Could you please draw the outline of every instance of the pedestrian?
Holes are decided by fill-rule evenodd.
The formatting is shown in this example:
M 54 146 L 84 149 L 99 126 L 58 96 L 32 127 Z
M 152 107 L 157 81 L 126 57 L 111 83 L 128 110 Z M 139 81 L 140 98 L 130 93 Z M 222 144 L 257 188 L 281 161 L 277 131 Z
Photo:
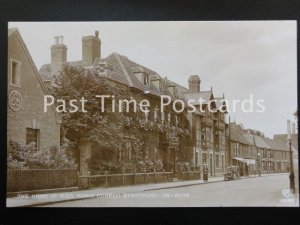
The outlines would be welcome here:
M 204 182 L 208 182 L 208 168 L 206 164 L 204 164 L 203 167 L 202 172 L 203 170 L 203 180 Z
M 239 166 L 237 166 L 237 170 L 236 173 L 237 179 L 240 179 L 240 170 Z

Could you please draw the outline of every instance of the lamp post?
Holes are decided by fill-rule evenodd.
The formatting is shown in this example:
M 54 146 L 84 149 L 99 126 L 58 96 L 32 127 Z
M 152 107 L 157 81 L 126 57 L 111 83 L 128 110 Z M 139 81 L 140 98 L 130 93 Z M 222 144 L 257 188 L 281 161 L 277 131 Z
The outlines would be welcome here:
M 291 134 L 289 133 L 291 133 L 290 128 L 290 120 L 288 120 L 287 123 L 287 129 L 288 133 L 287 137 L 289 145 L 290 161 L 290 173 L 289 177 L 290 183 L 290 190 L 293 192 L 291 193 L 295 193 L 295 181 L 293 165 L 292 150 Z
M 258 176 L 261 176 L 261 166 L 260 153 L 257 153 L 258 159 Z

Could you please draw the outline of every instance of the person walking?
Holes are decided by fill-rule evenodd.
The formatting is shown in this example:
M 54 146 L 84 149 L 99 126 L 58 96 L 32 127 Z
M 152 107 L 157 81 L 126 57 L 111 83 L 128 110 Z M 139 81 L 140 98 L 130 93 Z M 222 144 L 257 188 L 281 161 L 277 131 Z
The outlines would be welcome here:
M 208 182 L 208 168 L 206 164 L 204 164 L 202 172 L 203 172 L 203 180 L 204 182 Z

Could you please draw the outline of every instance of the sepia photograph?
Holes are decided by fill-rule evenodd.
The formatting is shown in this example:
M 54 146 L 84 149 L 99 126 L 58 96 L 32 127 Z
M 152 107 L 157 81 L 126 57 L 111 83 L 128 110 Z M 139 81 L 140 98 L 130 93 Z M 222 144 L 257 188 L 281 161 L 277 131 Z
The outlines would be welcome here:
M 297 20 L 272 20 L 246 21 L 176 21 L 104 22 L 8 22 L 7 65 L 7 153 L 6 207 L 299 207 L 298 140 L 297 75 Z

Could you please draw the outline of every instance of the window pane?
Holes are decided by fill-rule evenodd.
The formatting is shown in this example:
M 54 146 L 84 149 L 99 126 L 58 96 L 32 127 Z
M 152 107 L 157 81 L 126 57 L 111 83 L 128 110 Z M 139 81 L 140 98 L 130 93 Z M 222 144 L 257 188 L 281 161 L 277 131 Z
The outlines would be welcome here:
M 18 84 L 17 81 L 17 63 L 16 62 L 12 62 L 12 66 L 11 70 L 12 68 L 11 74 L 12 72 L 12 78 L 11 76 L 12 81 L 11 79 L 12 84 L 17 85 Z
M 37 149 L 38 144 L 37 146 L 38 140 L 38 130 L 36 129 L 27 128 L 26 131 L 26 143 L 27 145 L 33 142 L 36 144 L 34 145 Z

